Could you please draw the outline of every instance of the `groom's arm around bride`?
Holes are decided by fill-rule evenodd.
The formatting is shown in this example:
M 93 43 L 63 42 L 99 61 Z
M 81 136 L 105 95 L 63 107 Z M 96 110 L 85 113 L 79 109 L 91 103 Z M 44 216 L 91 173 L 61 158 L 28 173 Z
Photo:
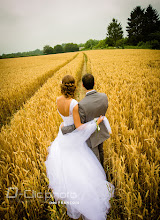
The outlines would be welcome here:
M 81 121 L 82 125 L 83 124 L 94 119 L 95 118 L 99 117 L 101 115 L 105 116 L 108 106 L 108 99 L 106 95 L 107 94 L 97 92 L 97 91 L 93 89 L 94 85 L 94 78 L 92 74 L 85 74 L 82 79 L 82 81 L 83 85 L 86 90 L 86 96 L 78 103 L 79 109 L 79 113 Z M 100 131 L 95 131 L 90 137 L 87 141 L 88 146 L 90 147 L 97 157 L 103 166 L 104 159 L 103 146 L 103 142 L 110 137 L 110 136 L 106 127 L 103 122 L 99 124 L 100 128 Z M 69 133 L 71 132 L 75 129 L 75 125 L 70 125 L 72 126 L 65 126 L 61 128 L 63 134 Z

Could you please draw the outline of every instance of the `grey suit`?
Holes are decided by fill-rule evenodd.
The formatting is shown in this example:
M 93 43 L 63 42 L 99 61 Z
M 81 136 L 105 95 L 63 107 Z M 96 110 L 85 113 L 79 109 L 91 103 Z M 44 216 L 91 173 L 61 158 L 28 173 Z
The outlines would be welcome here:
M 86 94 L 86 96 L 78 103 L 79 107 L 79 111 L 81 122 L 83 124 L 94 119 L 95 118 L 100 116 L 101 115 L 105 116 L 108 106 L 108 99 L 105 93 L 100 93 L 94 90 Z M 90 137 L 87 141 L 88 146 L 90 147 L 100 161 L 103 167 L 104 154 L 103 156 L 103 142 L 110 137 L 108 131 L 103 122 L 101 122 L 99 126 L 100 126 L 100 131 L 95 131 Z M 62 133 L 64 134 L 72 132 L 75 128 L 75 125 L 71 125 L 71 126 L 62 127 Z

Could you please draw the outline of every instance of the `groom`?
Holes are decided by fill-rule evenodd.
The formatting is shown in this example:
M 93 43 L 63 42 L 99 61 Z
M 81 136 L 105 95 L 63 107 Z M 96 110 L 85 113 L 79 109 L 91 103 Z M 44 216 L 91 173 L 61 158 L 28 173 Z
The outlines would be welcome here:
M 105 116 L 108 106 L 108 99 L 106 95 L 107 94 L 97 92 L 97 91 L 93 89 L 94 85 L 94 78 L 92 74 L 85 74 L 82 78 L 83 87 L 85 88 L 86 92 L 86 96 L 78 103 L 79 107 L 79 113 L 81 121 L 82 125 L 83 124 L 94 119 L 95 118 L 99 117 L 100 115 Z M 88 145 L 95 154 L 102 165 L 104 167 L 103 162 L 104 164 L 104 161 L 103 142 L 110 137 L 110 136 L 106 127 L 102 121 L 99 126 L 100 126 L 100 131 L 95 131 L 90 137 L 87 141 Z M 72 126 L 65 126 L 61 128 L 63 134 L 69 133 L 73 131 L 75 129 L 75 125 L 70 125 Z

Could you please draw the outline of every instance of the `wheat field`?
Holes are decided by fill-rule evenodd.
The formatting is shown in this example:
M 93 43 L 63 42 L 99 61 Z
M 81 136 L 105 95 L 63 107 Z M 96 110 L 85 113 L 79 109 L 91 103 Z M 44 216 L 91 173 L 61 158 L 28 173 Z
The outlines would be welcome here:
M 158 195 L 159 174 L 160 144 L 160 51 L 144 50 L 113 50 L 91 51 L 86 52 L 88 59 L 88 71 L 92 73 L 96 78 L 96 82 L 95 86 L 98 91 L 106 93 L 109 100 L 109 107 L 107 112 L 107 116 L 110 122 L 112 130 L 112 136 L 105 144 L 106 169 L 108 170 L 108 177 L 116 186 L 116 195 L 117 199 L 114 200 L 113 219 L 118 217 L 121 219 L 158 219 L 159 200 Z
M 39 57 L 39 67 L 35 65 L 40 76 L 49 71 L 55 68 L 54 72 L 37 90 L 36 74 L 32 76 L 34 80 L 25 77 L 25 75 L 29 76 L 32 71 L 32 66 L 25 72 L 22 67 L 15 79 L 21 84 L 21 90 L 25 91 L 25 84 L 32 85 L 32 89 L 35 82 L 35 93 L 23 103 L 23 107 L 11 116 L 10 123 L 2 127 L 0 135 L 0 161 L 1 173 L 0 186 L 1 200 L 0 211 L 2 219 L 71 219 L 67 216 L 65 207 L 62 205 L 57 206 L 44 201 L 45 196 L 44 192 L 48 190 L 48 180 L 46 176 L 45 161 L 48 153 L 47 148 L 57 135 L 61 121 L 62 121 L 56 110 L 56 97 L 60 95 L 60 82 L 63 76 L 67 74 L 71 74 L 75 77 L 77 84 L 77 90 L 75 98 L 79 97 L 80 82 L 84 65 L 87 67 L 87 71 L 93 74 L 95 78 L 95 89 L 100 92 L 104 92 L 108 96 L 109 106 L 106 115 L 110 123 L 112 130 L 111 138 L 104 142 L 104 149 L 105 159 L 104 166 L 107 173 L 107 179 L 115 185 L 115 196 L 111 201 L 111 209 L 107 219 L 159 219 L 159 199 L 158 194 L 160 149 L 159 151 L 160 139 L 160 95 L 160 51 L 148 50 L 97 50 L 75 53 L 62 54 Z M 5 60 L 5 64 L 8 68 L 4 67 L 4 75 L 3 86 L 7 83 L 8 71 L 14 77 L 15 73 L 14 69 L 24 65 L 28 66 L 31 61 L 36 58 L 31 57 L 30 60 L 24 58 L 18 61 L 17 67 L 12 60 Z M 17 194 L 16 198 L 6 198 L 9 187 L 14 187 L 14 190 L 10 190 L 10 194 L 15 194 L 15 188 L 20 192 L 27 190 L 29 195 L 35 192 L 42 192 L 42 199 L 36 197 L 28 200 L 22 195 Z M 57 60 L 53 66 L 51 62 Z M 55 198 L 50 198 L 53 202 Z
M 29 98 L 33 96 L 36 91 L 46 82 L 49 77 L 52 77 L 55 72 L 69 62 L 75 57 L 77 53 L 66 53 L 64 54 L 50 55 L 34 57 L 17 58 L 11 59 L 6 59 L 0 60 L 0 92 L 1 90 L 0 97 L 0 123 L 1 121 L 0 128 L 4 124 L 10 120 L 10 118 Z

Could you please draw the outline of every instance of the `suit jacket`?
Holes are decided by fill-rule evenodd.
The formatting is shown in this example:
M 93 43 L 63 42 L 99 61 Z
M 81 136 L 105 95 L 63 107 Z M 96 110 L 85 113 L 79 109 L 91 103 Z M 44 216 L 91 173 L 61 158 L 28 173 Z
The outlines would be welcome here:
M 105 93 L 100 93 L 94 90 L 86 94 L 86 96 L 78 103 L 79 107 L 79 113 L 81 121 L 82 125 L 83 124 L 94 119 L 95 118 L 100 116 L 101 115 L 105 116 L 108 106 L 108 99 Z M 110 137 L 110 136 L 107 129 L 102 121 L 99 126 L 100 126 L 100 131 L 97 132 L 97 130 L 93 133 L 87 141 L 88 146 L 91 148 L 93 148 L 100 144 L 104 141 Z M 62 127 L 62 133 L 64 134 L 72 132 L 75 129 L 75 125 L 70 125 L 72 126 L 66 126 Z

